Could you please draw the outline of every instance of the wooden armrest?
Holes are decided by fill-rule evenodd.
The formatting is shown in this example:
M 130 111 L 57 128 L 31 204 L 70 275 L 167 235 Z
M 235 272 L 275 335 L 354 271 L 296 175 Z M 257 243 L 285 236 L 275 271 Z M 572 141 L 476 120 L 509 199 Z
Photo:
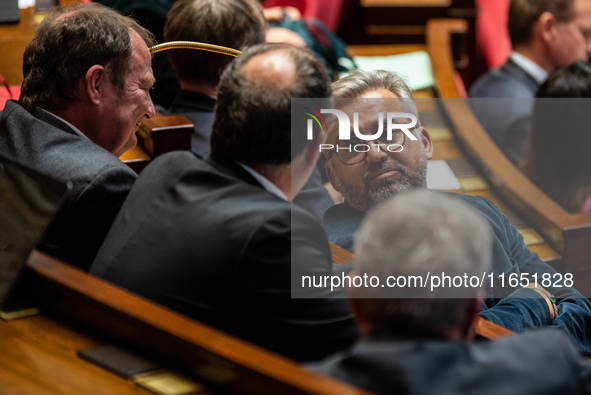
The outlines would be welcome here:
M 512 331 L 507 329 L 484 318 L 479 316 L 477 316 L 474 321 L 473 325 L 475 329 L 476 334 L 486 339 L 495 340 L 503 337 L 510 336 L 516 334 Z

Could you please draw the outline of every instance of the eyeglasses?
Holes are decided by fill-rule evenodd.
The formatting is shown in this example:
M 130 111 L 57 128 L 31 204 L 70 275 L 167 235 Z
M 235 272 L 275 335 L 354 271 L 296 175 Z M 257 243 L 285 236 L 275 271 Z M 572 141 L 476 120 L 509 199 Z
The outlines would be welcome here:
M 391 140 L 387 140 L 385 136 L 372 140 L 364 140 L 354 137 L 349 140 L 344 141 L 338 140 L 334 147 L 330 149 L 327 159 L 329 161 L 334 151 L 339 159 L 344 165 L 352 165 L 365 161 L 369 151 L 374 150 L 378 152 L 401 152 L 406 141 L 406 134 L 400 130 L 393 131 Z

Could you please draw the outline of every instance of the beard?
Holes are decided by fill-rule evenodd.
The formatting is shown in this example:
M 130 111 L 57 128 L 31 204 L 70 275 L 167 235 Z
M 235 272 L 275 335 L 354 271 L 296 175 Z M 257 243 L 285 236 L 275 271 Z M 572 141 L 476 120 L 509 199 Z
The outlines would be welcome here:
M 334 171 L 335 177 L 335 189 L 339 190 L 348 204 L 357 210 L 365 212 L 376 205 L 401 193 L 425 187 L 427 170 L 427 161 L 425 150 L 421 148 L 420 156 L 415 164 L 411 167 L 405 167 L 395 160 L 391 159 L 384 161 L 371 163 L 363 175 L 363 183 L 364 187 L 360 189 L 345 183 Z M 384 168 L 392 168 L 399 172 L 396 176 L 379 180 L 372 185 L 369 180 L 371 173 Z

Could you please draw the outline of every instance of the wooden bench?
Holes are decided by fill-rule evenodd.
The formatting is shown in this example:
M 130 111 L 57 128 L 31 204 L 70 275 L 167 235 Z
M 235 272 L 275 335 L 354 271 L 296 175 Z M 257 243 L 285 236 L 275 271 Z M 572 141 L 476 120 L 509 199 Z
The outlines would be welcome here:
M 106 342 L 115 344 L 140 356 L 155 361 L 165 368 L 193 382 L 203 384 L 209 393 L 272 394 L 326 394 L 359 395 L 368 393 L 350 385 L 304 370 L 300 365 L 288 359 L 219 331 L 152 302 L 39 252 L 34 251 L 28 260 L 28 269 L 17 290 L 20 295 L 25 294 L 42 307 L 43 315 L 9 322 L 0 322 L 0 332 L 12 333 L 15 338 L 10 341 L 26 343 L 32 353 L 13 362 L 8 358 L 0 358 L 0 384 L 7 393 L 64 394 L 86 393 L 145 394 L 131 382 L 105 372 L 98 373 L 99 369 L 75 356 L 83 348 L 94 347 Z M 33 392 L 26 392 L 28 379 L 47 384 Z M 44 365 L 58 358 L 66 359 L 53 368 Z M 70 369 L 51 378 L 51 371 L 58 368 Z M 42 351 L 34 350 L 31 344 L 41 344 Z M 85 377 L 71 377 L 80 370 Z M 92 386 L 105 385 L 100 391 Z M 50 391 L 56 388 L 63 392 Z

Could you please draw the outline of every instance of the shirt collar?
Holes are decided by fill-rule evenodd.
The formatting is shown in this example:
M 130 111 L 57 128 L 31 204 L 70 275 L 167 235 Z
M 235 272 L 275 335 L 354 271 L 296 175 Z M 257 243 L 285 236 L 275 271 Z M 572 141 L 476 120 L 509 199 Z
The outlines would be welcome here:
M 62 118 L 44 109 L 39 107 L 41 110 L 50 115 L 58 119 L 64 123 L 72 129 L 75 133 L 76 134 L 84 138 L 85 139 L 90 141 L 90 139 L 85 135 L 77 128 L 69 122 Z
M 287 197 L 278 187 L 265 177 L 253 169 L 242 163 L 236 162 L 251 175 L 262 185 L 265 190 L 274 195 L 282 199 L 287 201 L 288 199 Z
M 543 83 L 547 79 L 548 73 L 537 64 L 523 55 L 515 51 L 512 51 L 511 56 L 511 60 L 515 63 L 525 71 L 539 84 Z

